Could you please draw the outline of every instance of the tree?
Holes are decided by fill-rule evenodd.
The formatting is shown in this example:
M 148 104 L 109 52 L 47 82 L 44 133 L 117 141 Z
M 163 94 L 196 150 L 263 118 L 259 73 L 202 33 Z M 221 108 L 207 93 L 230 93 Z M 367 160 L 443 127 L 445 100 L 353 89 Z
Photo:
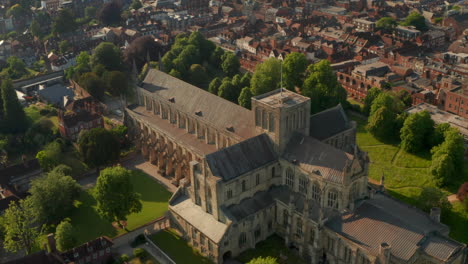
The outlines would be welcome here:
M 364 100 L 364 104 L 363 111 L 365 115 L 369 115 L 371 106 L 376 97 L 382 92 L 379 88 L 375 87 L 372 87 L 368 92 Z
M 182 74 L 178 71 L 176 69 L 172 69 L 169 73 L 169 75 L 170 75 L 176 78 L 181 79 L 182 79 Z
M 239 71 L 240 63 L 238 58 L 234 53 L 228 52 L 223 55 L 221 67 L 223 71 L 226 75 L 231 77 L 235 75 Z
M 32 253 L 32 250 L 36 243 L 39 236 L 38 226 L 36 220 L 35 208 L 30 204 L 28 199 L 19 200 L 19 203 L 15 202 L 11 202 L 8 209 L 6 209 L 3 218 L 3 226 L 5 229 L 4 247 L 7 251 L 14 252 L 25 249 L 27 254 Z
M 246 264 L 279 264 L 276 258 L 270 257 L 258 257 L 256 258 L 252 259 Z
M 222 97 L 223 98 L 232 102 L 237 103 L 240 91 L 238 91 L 237 87 L 232 84 L 231 80 L 227 77 L 223 80 L 223 81 L 221 85 L 218 90 L 218 96 Z
M 421 207 L 424 211 L 429 212 L 431 208 L 436 207 L 440 208 L 443 211 L 448 210 L 452 207 L 450 203 L 447 198 L 447 196 L 444 192 L 437 188 L 431 187 L 423 187 L 423 189 L 419 197 L 418 196 L 418 201 Z
M 397 23 L 395 19 L 391 17 L 382 17 L 376 22 L 376 26 L 378 29 L 391 30 L 396 27 Z
M 98 20 L 103 24 L 107 26 L 112 25 L 116 25 L 120 23 L 121 17 L 122 8 L 121 4 L 117 1 L 113 1 L 105 3 L 98 13 Z
M 3 131 L 5 133 L 20 133 L 25 132 L 29 125 L 29 122 L 27 118 L 23 108 L 19 102 L 11 80 L 7 79 L 2 81 L 1 88 L 1 97 L 3 101 L 3 119 L 1 122 L 0 131 Z
M 254 96 L 266 93 L 275 89 L 280 88 L 281 66 L 281 62 L 274 58 L 269 58 L 262 63 L 257 65 L 254 73 L 251 80 L 251 91 Z
M 444 142 L 445 137 L 445 133 L 451 128 L 450 124 L 446 123 L 441 123 L 436 126 L 434 130 L 434 134 L 431 140 L 432 147 L 433 146 L 437 146 Z
M 188 78 L 190 83 L 195 86 L 199 87 L 203 87 L 206 82 L 208 78 L 204 67 L 199 64 L 192 64 L 190 67 L 188 74 Z
M 109 93 L 115 96 L 128 94 L 128 79 L 124 72 L 117 71 L 110 71 L 112 72 L 108 72 L 104 73 L 104 78 L 106 85 L 107 89 Z
M 244 87 L 241 91 L 240 95 L 238 99 L 238 104 L 244 107 L 244 108 L 251 109 L 251 101 L 252 93 L 250 88 L 248 87 Z
M 220 48 L 222 47 L 217 46 L 213 52 L 210 56 L 209 60 L 210 64 L 216 67 L 217 67 L 221 68 L 222 58 L 224 54 L 224 49 Z
M 401 90 L 397 92 L 396 95 L 401 101 L 404 104 L 405 108 L 411 107 L 412 103 L 412 98 L 410 94 L 405 90 Z
M 208 61 L 210 58 L 211 54 L 215 51 L 216 47 L 216 45 L 212 42 L 208 40 L 206 40 L 204 36 L 198 31 L 193 31 L 190 35 L 188 39 L 189 44 L 196 46 L 199 49 L 201 58 L 204 61 Z
M 120 150 L 119 141 L 111 131 L 108 131 L 102 128 L 95 128 L 90 130 L 81 132 L 78 141 L 79 151 L 82 156 L 84 161 L 89 167 L 94 168 L 99 168 L 99 167 L 117 162 L 120 156 Z
M 222 82 L 221 78 L 217 77 L 210 82 L 208 90 L 211 93 L 217 95 L 219 90 L 220 85 L 221 87 Z
M 432 155 L 431 173 L 432 173 L 436 180 L 436 183 L 440 186 L 447 185 L 452 181 L 457 180 L 456 177 L 462 174 L 463 166 L 464 152 L 463 141 L 464 143 L 463 136 L 459 133 L 458 129 L 451 127 L 445 131 L 444 136 L 444 141 L 440 145 L 433 147 L 431 151 Z
M 391 93 L 387 92 L 381 92 L 373 101 L 370 110 L 370 115 L 378 109 L 382 107 L 383 106 L 387 107 L 388 109 L 397 114 L 402 112 L 404 108 L 404 106 L 402 102 L 396 96 Z
M 366 127 L 369 132 L 377 138 L 384 139 L 392 136 L 394 127 L 394 121 L 396 114 L 388 108 L 385 105 L 376 110 L 369 116 L 368 123 Z
M 131 172 L 119 166 L 111 167 L 102 170 L 97 180 L 94 194 L 97 202 L 98 211 L 100 215 L 112 222 L 117 221 L 120 225 L 120 220 L 126 220 L 127 215 L 140 212 L 142 208 L 139 194 L 133 190 L 133 186 L 130 180 Z
M 308 72 L 309 74 L 304 82 L 302 89 L 302 94 L 311 98 L 311 113 L 316 113 L 337 105 L 340 103 L 344 104 L 346 102 L 347 94 L 343 87 L 339 83 L 329 61 L 327 60 L 323 60 L 308 67 Z
M 71 171 L 70 167 L 62 166 L 58 166 L 47 174 L 35 179 L 31 183 L 31 187 L 29 191 L 31 195 L 29 197 L 31 204 L 35 209 L 38 215 L 38 219 L 42 223 L 52 224 L 57 223 L 66 217 L 69 216 L 73 208 L 73 203 L 80 193 L 81 187 L 71 176 L 65 174 Z
M 435 179 L 437 186 L 443 186 L 448 184 L 450 179 L 452 179 L 455 175 L 456 171 L 454 165 L 454 163 L 450 155 L 446 153 L 441 153 L 441 154 L 434 156 L 432 159 L 430 170 Z
M 414 11 L 410 13 L 401 24 L 405 26 L 413 26 L 417 29 L 421 31 L 426 31 L 428 28 L 424 16 L 415 11 Z
M 127 65 L 132 66 L 134 61 L 138 70 L 142 70 L 141 69 L 145 63 L 149 63 L 151 61 L 155 61 L 159 59 L 159 55 L 163 52 L 161 45 L 157 42 L 155 40 L 152 36 L 142 36 L 137 38 L 131 42 L 129 47 L 125 49 L 124 54 L 124 60 Z
M 55 236 L 57 244 L 57 248 L 58 250 L 63 252 L 68 250 L 71 249 L 76 246 L 77 240 L 74 236 L 73 233 L 73 227 L 71 223 L 70 224 L 70 219 L 67 218 L 59 223 L 56 228 Z
M 91 57 L 91 66 L 94 66 L 100 64 L 104 66 L 106 70 L 118 70 L 121 68 L 122 58 L 121 53 L 119 48 L 113 44 L 109 42 L 101 42 L 95 49 Z
M 17 20 L 21 21 L 21 18 L 27 14 L 26 9 L 20 4 L 14 4 L 8 9 L 6 15 L 8 16 L 12 16 Z
M 101 78 L 94 73 L 93 72 L 89 72 L 82 75 L 81 76 L 79 81 L 80 85 L 94 97 L 98 99 L 99 100 L 103 100 L 104 97 L 106 84 L 105 83 Z
M 138 0 L 133 0 L 131 6 L 130 4 L 130 9 L 132 9 L 137 10 L 141 8 L 142 6 L 141 2 Z
M 406 151 L 410 153 L 418 153 L 431 146 L 431 138 L 433 137 L 434 129 L 434 122 L 431 118 L 430 114 L 426 110 L 418 113 L 412 114 L 406 119 L 404 123 L 400 133 L 401 143 L 401 147 Z
M 40 24 L 39 23 L 35 18 L 31 23 L 30 28 L 31 34 L 36 37 L 41 38 L 43 35 Z
M 304 79 L 304 75 L 308 65 L 308 62 L 304 54 L 296 52 L 291 52 L 293 53 L 288 54 L 285 59 L 283 63 L 283 85 L 288 89 L 294 91 L 294 87 L 301 87 Z
M 62 151 L 61 146 L 58 142 L 54 141 L 45 146 L 43 150 L 38 152 L 36 156 L 41 167 L 44 171 L 49 171 L 56 167 L 56 166 L 60 164 L 61 160 Z
M 11 79 L 19 79 L 21 78 L 28 73 L 26 66 L 26 65 L 23 60 L 22 60 L 15 56 L 10 56 L 7 60 L 7 62 L 8 66 L 7 71 Z
M 63 9 L 58 12 L 58 13 L 54 20 L 52 27 L 52 32 L 55 34 L 62 34 L 71 32 L 75 31 L 78 27 L 78 25 L 75 20 L 75 17 L 72 11 L 68 9 Z
M 69 40 L 64 40 L 59 43 L 59 47 L 60 53 L 64 54 L 65 53 L 69 51 L 72 46 L 68 41 Z
M 85 9 L 85 17 L 89 19 L 91 19 L 95 18 L 98 10 L 97 7 L 93 6 L 87 6 Z

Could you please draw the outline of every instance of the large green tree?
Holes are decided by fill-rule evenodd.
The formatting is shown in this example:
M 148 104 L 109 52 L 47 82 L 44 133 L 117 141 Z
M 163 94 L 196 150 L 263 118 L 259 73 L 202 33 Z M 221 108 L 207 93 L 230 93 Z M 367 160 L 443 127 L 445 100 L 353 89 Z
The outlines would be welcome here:
M 106 87 L 106 83 L 97 75 L 93 72 L 87 72 L 80 76 L 79 84 L 94 97 L 99 100 L 103 100 L 105 92 Z
M 4 213 L 2 224 L 5 232 L 3 245 L 6 250 L 12 252 L 17 252 L 24 249 L 27 254 L 31 254 L 39 236 L 39 226 L 36 221 L 37 217 L 36 218 L 35 208 L 29 203 L 29 199 L 24 199 L 19 202 L 11 202 L 8 209 Z
M 274 58 L 269 58 L 262 63 L 257 65 L 254 73 L 251 80 L 251 85 L 252 93 L 254 96 L 266 93 L 273 90 L 280 88 L 281 70 L 281 62 Z
M 226 77 L 223 81 L 221 85 L 218 90 L 218 96 L 222 97 L 223 98 L 232 102 L 237 103 L 238 98 L 240 93 L 240 90 L 234 85 L 233 84 L 230 79 Z
M 52 27 L 52 32 L 55 34 L 60 34 L 69 33 L 75 31 L 78 27 L 78 25 L 75 20 L 75 17 L 72 11 L 68 9 L 61 9 L 63 10 L 59 10 L 57 15 L 55 16 L 54 21 Z
M 208 78 L 209 78 L 204 67 L 199 64 L 192 64 L 189 69 L 188 74 L 188 78 L 189 82 L 193 85 L 201 88 L 204 87 L 207 82 Z
M 41 38 L 43 35 L 43 31 L 42 33 L 41 27 L 39 23 L 35 18 L 31 23 L 30 28 L 31 34 L 36 37 Z
M 74 237 L 74 232 L 72 224 L 70 223 L 70 219 L 67 218 L 59 223 L 56 228 L 55 237 L 57 244 L 57 248 L 58 250 L 63 252 L 68 250 L 71 249 L 76 246 L 77 242 L 77 240 L 75 236 Z
M 422 209 L 428 213 L 429 213 L 431 208 L 435 207 L 439 207 L 440 208 L 444 211 L 448 210 L 452 207 L 450 203 L 447 198 L 447 196 L 444 192 L 437 188 L 431 187 L 423 187 L 423 189 L 419 197 L 418 196 L 418 201 Z
M 23 77 L 28 74 L 27 70 L 26 65 L 23 60 L 15 56 L 10 56 L 7 60 L 7 66 L 8 64 L 7 72 L 10 78 L 15 79 L 19 79 Z
M 238 73 L 239 71 L 240 64 L 239 59 L 234 53 L 231 52 L 227 52 L 223 54 L 222 60 L 221 67 L 223 71 L 227 76 L 231 77 Z
M 373 102 L 382 91 L 378 88 L 376 87 L 372 87 L 368 92 L 364 100 L 364 102 L 363 111 L 365 115 L 369 115 L 370 113 L 371 106 Z
M 108 72 L 105 72 L 103 78 L 106 84 L 107 89 L 109 93 L 115 96 L 124 95 L 128 94 L 128 79 L 125 73 L 120 71 L 112 71 Z
M 412 114 L 405 120 L 402 128 L 400 132 L 401 143 L 401 147 L 406 151 L 412 153 L 417 153 L 422 151 L 431 147 L 431 140 L 433 136 L 434 132 L 434 122 L 431 118 L 430 114 L 426 110 L 418 113 Z
M 387 139 L 393 137 L 394 128 L 395 124 L 394 121 L 396 117 L 396 114 L 386 106 L 382 106 L 376 110 L 369 116 L 368 123 L 366 127 L 369 132 L 376 137 L 380 139 Z
M 376 27 L 380 29 L 391 30 L 396 27 L 397 23 L 395 19 L 391 17 L 381 17 L 376 23 Z
M 23 109 L 23 108 L 19 102 L 11 80 L 7 79 L 2 81 L 1 88 L 1 98 L 3 101 L 3 119 L 0 124 L 0 131 L 3 131 L 5 133 L 20 133 L 25 132 L 29 125 L 29 122 Z
M 137 213 L 141 211 L 142 207 L 139 194 L 133 190 L 133 186 L 130 179 L 131 175 L 131 171 L 125 169 L 119 166 L 111 167 L 102 170 L 97 180 L 96 186 L 94 190 L 94 194 L 97 202 L 97 206 L 99 214 L 111 222 L 125 220 L 128 215 L 132 213 Z
M 121 52 L 119 48 L 113 44 L 109 42 L 101 42 L 94 50 L 90 60 L 92 68 L 93 67 L 100 64 L 104 66 L 106 70 L 117 70 L 121 69 L 122 63 L 122 56 Z
M 311 98 L 311 113 L 316 113 L 337 105 L 340 103 L 344 104 L 346 101 L 347 95 L 345 90 L 339 83 L 329 61 L 327 60 L 323 60 L 308 67 L 308 74 L 302 88 L 302 94 Z
M 441 145 L 436 146 L 431 150 L 432 156 L 431 172 L 435 178 L 437 183 L 439 186 L 446 185 L 453 181 L 458 181 L 457 177 L 461 177 L 463 169 L 464 151 L 464 141 L 463 137 L 456 128 L 451 128 L 444 132 L 444 141 Z
M 248 109 L 251 109 L 251 101 L 252 93 L 250 87 L 244 87 L 242 89 L 238 99 L 238 104 Z
M 103 24 L 107 26 L 110 25 L 117 25 L 121 21 L 122 5 L 117 1 L 113 0 L 104 4 L 97 14 L 98 20 Z
M 119 141 L 113 133 L 102 128 L 95 128 L 90 130 L 81 132 L 78 141 L 79 151 L 82 156 L 84 161 L 89 167 L 96 168 L 117 162 L 120 156 L 120 148 Z
M 283 85 L 288 89 L 294 91 L 294 87 L 301 87 L 304 80 L 305 71 L 309 63 L 308 62 L 304 54 L 296 52 L 291 52 L 293 53 L 288 54 L 285 59 L 283 63 Z
M 63 165 L 57 167 L 45 175 L 35 179 L 31 183 L 30 194 L 31 194 L 29 198 L 36 211 L 38 214 L 38 218 L 42 223 L 55 224 L 69 216 L 73 208 L 73 202 L 78 196 L 81 189 L 80 185 L 70 176 L 65 174 L 70 172 L 71 170 Z
M 37 160 L 38 160 L 41 167 L 44 171 L 49 171 L 51 170 L 60 164 L 62 157 L 62 148 L 60 144 L 58 142 L 54 141 L 46 145 L 43 150 L 39 151 L 36 155 Z
M 217 95 L 218 93 L 219 87 L 220 87 L 222 83 L 222 79 L 218 77 L 216 77 L 210 82 L 208 90 L 211 93 Z
M 415 11 L 414 11 L 410 13 L 401 24 L 405 26 L 413 26 L 417 29 L 421 31 L 426 31 L 428 28 L 424 16 L 419 13 Z

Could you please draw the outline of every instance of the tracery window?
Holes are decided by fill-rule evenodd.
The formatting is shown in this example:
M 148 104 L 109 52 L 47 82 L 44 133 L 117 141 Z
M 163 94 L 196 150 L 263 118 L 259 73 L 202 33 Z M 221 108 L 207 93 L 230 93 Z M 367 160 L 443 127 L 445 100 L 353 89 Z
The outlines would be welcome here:
M 288 222 L 289 214 L 287 210 L 285 208 L 283 211 L 283 227 L 287 228 L 286 227 L 288 226 Z
M 241 248 L 245 246 L 247 241 L 247 239 L 246 232 L 245 234 L 244 232 L 240 234 L 239 239 L 239 247 Z
M 320 186 L 316 183 L 314 183 L 312 187 L 312 198 L 318 202 L 322 201 L 321 200 L 321 193 Z
M 267 114 L 265 110 L 262 110 L 262 127 L 263 129 L 267 129 L 268 128 L 267 125 Z
M 327 203 L 329 207 L 334 208 L 338 208 L 338 203 L 337 199 L 338 195 L 336 191 L 329 191 L 328 194 L 328 203 Z
M 286 171 L 286 183 L 289 187 L 293 188 L 294 186 L 294 174 L 292 169 L 290 168 L 289 167 Z
M 301 238 L 303 234 L 302 225 L 302 221 L 299 217 L 297 220 L 296 227 L 296 235 L 300 238 Z
M 309 181 L 306 177 L 300 177 L 299 182 L 299 192 L 303 192 L 301 193 L 307 194 L 307 190 Z
M 274 132 L 275 130 L 275 118 L 273 113 L 270 113 L 269 116 L 269 130 L 270 132 Z

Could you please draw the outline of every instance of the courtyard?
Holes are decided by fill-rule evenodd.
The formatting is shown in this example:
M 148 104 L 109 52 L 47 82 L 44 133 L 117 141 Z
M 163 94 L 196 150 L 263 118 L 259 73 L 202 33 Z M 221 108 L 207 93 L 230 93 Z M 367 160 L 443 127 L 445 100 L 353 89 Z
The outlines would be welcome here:
M 385 177 L 385 187 L 389 194 L 397 198 L 417 207 L 420 206 L 417 199 L 421 192 L 423 187 L 436 187 L 430 170 L 431 162 L 431 155 L 429 151 L 415 155 L 408 153 L 399 147 L 399 141 L 387 142 L 382 142 L 371 135 L 365 128 L 366 120 L 352 116 L 358 125 L 357 130 L 357 143 L 362 150 L 368 152 L 370 160 L 369 177 L 369 181 L 379 182 L 382 175 Z M 452 203 L 452 210 L 442 215 L 441 221 L 450 227 L 450 237 L 464 243 L 468 243 L 468 238 L 466 235 L 468 232 L 468 213 L 463 208 L 461 202 L 457 201 Z M 453 183 L 442 191 L 449 195 L 457 192 L 458 188 L 466 179 L 460 175 L 459 181 Z M 463 175 L 468 175 L 468 162 L 465 161 L 464 171 Z

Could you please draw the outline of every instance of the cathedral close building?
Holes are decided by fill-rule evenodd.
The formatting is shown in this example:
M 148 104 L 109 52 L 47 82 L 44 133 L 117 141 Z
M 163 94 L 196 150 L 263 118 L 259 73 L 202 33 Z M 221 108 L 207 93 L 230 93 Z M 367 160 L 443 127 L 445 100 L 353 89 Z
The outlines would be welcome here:
M 160 173 L 173 179 L 173 183 L 180 186 L 168 203 L 173 224 L 192 246 L 218 264 L 238 255 L 273 234 L 281 236 L 288 248 L 294 248 L 309 263 L 394 264 L 467 263 L 467 246 L 448 238 L 449 228 L 440 222 L 440 210 L 435 207 L 429 215 L 389 196 L 384 191 L 370 188 L 367 181 L 369 158 L 356 144 L 356 123 L 348 119 L 341 105 L 310 116 L 310 99 L 294 92 L 279 89 L 253 98 L 251 111 L 157 70 L 151 69 L 137 91 L 138 104 L 126 107 L 125 121 L 142 154 L 158 167 Z

